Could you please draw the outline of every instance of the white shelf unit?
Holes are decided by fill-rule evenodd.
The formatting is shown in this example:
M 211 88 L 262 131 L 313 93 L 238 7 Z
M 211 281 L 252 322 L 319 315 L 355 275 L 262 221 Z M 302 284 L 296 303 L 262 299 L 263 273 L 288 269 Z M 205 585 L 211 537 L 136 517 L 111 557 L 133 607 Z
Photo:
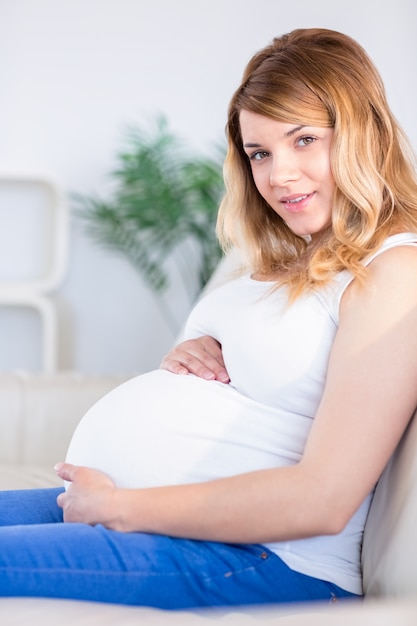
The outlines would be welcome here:
M 67 267 L 68 251 L 68 210 L 63 194 L 58 185 L 46 176 L 22 173 L 14 173 L 0 172 L 0 306 L 30 308 L 34 310 L 40 318 L 42 335 L 41 342 L 40 369 L 45 372 L 54 372 L 58 367 L 58 317 L 52 294 L 61 283 Z

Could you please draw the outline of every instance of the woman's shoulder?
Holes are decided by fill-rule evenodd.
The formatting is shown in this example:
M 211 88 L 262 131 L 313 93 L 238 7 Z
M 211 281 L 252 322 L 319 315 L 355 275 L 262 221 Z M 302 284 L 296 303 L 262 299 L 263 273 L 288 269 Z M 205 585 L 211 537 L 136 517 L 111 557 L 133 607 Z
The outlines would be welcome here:
M 396 279 L 404 280 L 409 275 L 415 280 L 416 276 L 417 252 L 417 233 L 400 233 L 391 236 L 386 239 L 378 251 L 369 257 L 365 263 L 368 267 L 371 275 L 375 275 L 382 271 L 385 273 L 393 273 L 397 272 Z
M 343 299 L 345 306 L 349 303 L 358 306 L 362 306 L 367 302 L 379 302 L 381 309 L 392 308 L 400 310 L 409 311 L 417 306 L 417 234 L 408 236 L 396 235 L 389 238 L 376 254 L 368 261 L 368 275 L 364 286 L 354 280 L 350 285 Z
M 382 283 L 389 284 L 391 289 L 395 291 L 400 290 L 407 285 L 411 288 L 415 285 L 417 288 L 417 238 L 413 245 L 400 245 L 390 246 L 383 250 L 380 254 L 376 255 L 368 265 L 369 275 L 372 282 L 378 281 Z
M 400 233 L 394 234 L 386 238 L 379 249 L 365 260 L 365 265 L 371 265 L 378 258 L 386 258 L 405 257 L 408 255 L 412 258 L 414 254 L 412 251 L 417 249 L 417 233 L 407 232 L 402 232 Z M 386 254 L 393 250 L 398 251 L 391 254 L 387 257 Z
M 335 279 L 331 286 L 328 296 L 331 301 L 334 318 L 339 324 L 341 308 L 345 308 L 348 303 L 355 300 L 359 302 L 364 291 L 363 286 L 368 291 L 367 286 L 383 300 L 392 295 L 396 294 L 399 296 L 398 290 L 417 287 L 417 233 L 402 232 L 388 236 L 378 250 L 367 257 L 363 262 L 368 269 L 367 279 L 364 284 L 357 280 L 351 272 L 347 270 L 342 271 Z

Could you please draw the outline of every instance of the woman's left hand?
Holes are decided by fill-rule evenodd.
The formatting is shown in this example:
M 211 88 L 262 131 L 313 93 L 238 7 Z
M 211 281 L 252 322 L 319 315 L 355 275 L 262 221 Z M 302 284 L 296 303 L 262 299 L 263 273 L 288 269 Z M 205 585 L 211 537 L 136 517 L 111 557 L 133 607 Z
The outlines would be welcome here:
M 116 490 L 114 483 L 106 474 L 94 469 L 76 466 L 66 463 L 58 463 L 55 467 L 57 474 L 64 480 L 70 483 L 66 491 L 58 496 L 57 501 L 58 505 L 63 508 L 64 521 L 84 523 L 92 525 L 101 524 L 107 527 L 111 527 L 115 511 L 112 505 L 112 500 Z

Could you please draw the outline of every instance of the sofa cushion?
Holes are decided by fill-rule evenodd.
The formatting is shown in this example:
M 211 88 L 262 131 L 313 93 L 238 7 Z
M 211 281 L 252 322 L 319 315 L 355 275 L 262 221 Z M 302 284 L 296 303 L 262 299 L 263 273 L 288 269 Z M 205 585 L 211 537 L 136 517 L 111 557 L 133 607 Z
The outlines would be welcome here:
M 377 487 L 366 525 L 362 553 L 364 590 L 367 596 L 386 596 L 390 597 L 417 596 L 417 418 L 415 414 L 404 436 L 381 478 Z

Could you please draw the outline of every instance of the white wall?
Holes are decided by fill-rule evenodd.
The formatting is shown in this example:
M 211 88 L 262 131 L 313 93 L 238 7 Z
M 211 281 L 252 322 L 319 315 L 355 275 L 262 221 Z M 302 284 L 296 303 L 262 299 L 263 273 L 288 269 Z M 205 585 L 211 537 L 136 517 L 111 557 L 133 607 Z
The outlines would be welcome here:
M 414 0 L 347 0 L 335 3 L 331 0 L 174 0 L 0 0 L 0 171 L 44 173 L 59 181 L 65 192 L 98 193 L 107 190 L 109 173 L 126 124 L 144 122 L 157 111 L 167 114 L 172 126 L 195 150 L 208 151 L 222 138 L 228 101 L 250 56 L 274 36 L 297 27 L 321 26 L 341 30 L 353 36 L 367 49 L 381 71 L 394 112 L 417 148 L 417 126 L 415 122 L 416 84 L 416 42 L 417 6 Z M 85 372 L 133 373 L 156 367 L 174 338 L 161 319 L 153 297 L 134 270 L 124 260 L 102 250 L 84 235 L 81 223 L 72 218 L 70 254 L 68 272 L 56 296 L 62 306 L 61 366 Z M 36 323 L 28 322 L 29 336 L 24 342 L 27 354 L 21 356 L 11 329 L 18 320 L 18 312 L 0 313 L 0 367 L 37 367 Z M 174 288 L 170 295 L 179 319 L 185 315 L 190 303 Z M 7 231 L 7 214 L 0 226 Z

